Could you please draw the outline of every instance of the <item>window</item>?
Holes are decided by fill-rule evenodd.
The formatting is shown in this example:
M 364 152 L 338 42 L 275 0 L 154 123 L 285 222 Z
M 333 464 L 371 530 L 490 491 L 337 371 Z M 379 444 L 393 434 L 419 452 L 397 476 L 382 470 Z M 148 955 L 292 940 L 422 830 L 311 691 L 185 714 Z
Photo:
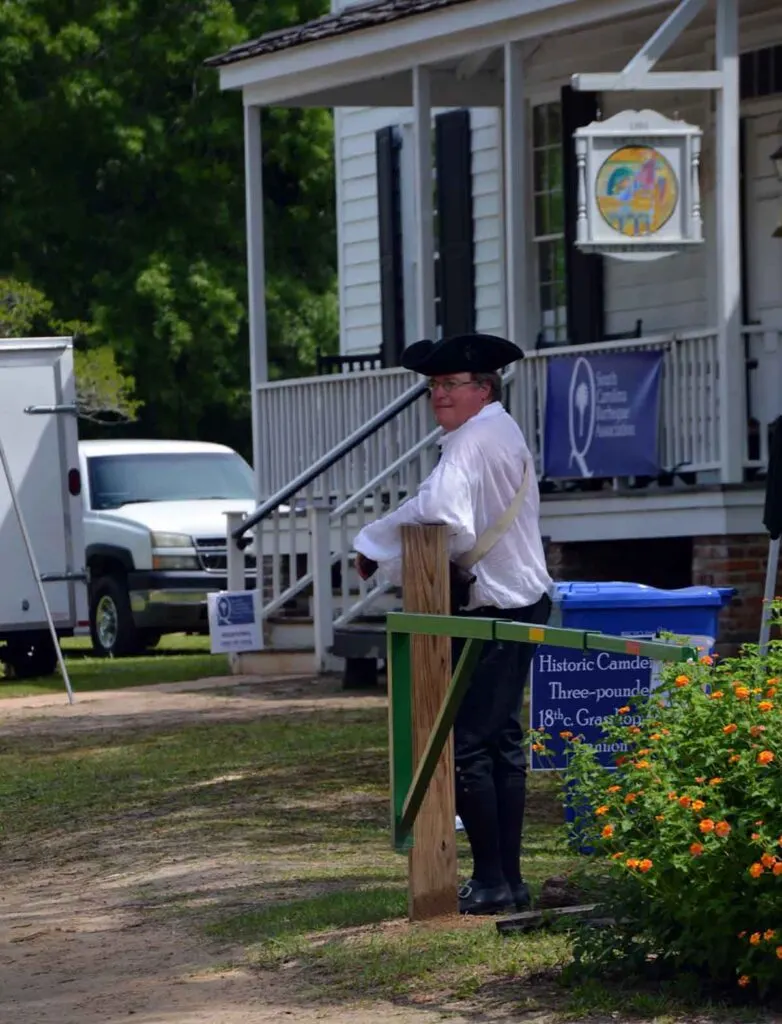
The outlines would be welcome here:
M 771 47 L 742 54 L 740 58 L 740 96 L 742 100 L 754 99 L 772 95 L 782 93 L 782 45 Z
M 562 154 L 562 127 L 560 102 L 551 102 L 533 106 L 533 139 L 534 229 L 534 235 L 541 342 L 546 345 L 567 342 L 567 311 Z
M 182 501 L 220 499 L 254 499 L 253 471 L 237 453 L 150 453 L 92 456 L 87 459 L 92 508 L 105 510 L 120 508 L 128 504 L 167 501 Z

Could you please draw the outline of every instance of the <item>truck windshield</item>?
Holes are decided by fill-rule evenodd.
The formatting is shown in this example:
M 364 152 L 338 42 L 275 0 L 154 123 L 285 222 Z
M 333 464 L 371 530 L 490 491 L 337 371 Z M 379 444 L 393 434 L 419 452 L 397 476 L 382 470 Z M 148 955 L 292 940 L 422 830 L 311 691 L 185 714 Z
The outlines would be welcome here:
M 253 472 L 242 457 L 235 453 L 207 453 L 139 453 L 119 455 L 92 456 L 88 458 L 88 472 L 91 496 L 91 504 L 94 509 L 113 509 L 135 503 L 221 499 L 254 499 Z

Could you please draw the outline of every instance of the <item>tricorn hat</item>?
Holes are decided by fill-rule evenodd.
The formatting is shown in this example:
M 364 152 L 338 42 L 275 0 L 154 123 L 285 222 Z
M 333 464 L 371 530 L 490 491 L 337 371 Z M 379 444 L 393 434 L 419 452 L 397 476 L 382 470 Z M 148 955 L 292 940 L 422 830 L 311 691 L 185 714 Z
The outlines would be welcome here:
M 415 343 L 407 348 L 402 354 L 402 366 L 423 375 L 436 376 L 463 372 L 484 373 L 494 372 L 522 358 L 525 354 L 517 345 L 503 338 L 486 334 L 474 333 L 449 337 L 436 342 L 424 340 Z

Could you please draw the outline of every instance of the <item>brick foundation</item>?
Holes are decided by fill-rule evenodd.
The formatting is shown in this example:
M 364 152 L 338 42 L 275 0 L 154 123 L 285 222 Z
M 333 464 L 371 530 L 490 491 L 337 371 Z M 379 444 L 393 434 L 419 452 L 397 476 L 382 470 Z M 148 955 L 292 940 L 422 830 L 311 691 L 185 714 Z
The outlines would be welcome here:
M 705 536 L 694 538 L 692 563 L 693 583 L 697 585 L 736 587 L 737 594 L 732 603 L 720 616 L 721 640 L 734 645 L 749 641 L 757 640 L 761 616 L 769 543 L 767 535 L 733 535 L 729 536 Z M 782 592 L 782 565 L 775 590 L 776 595 Z
M 665 589 L 673 589 L 694 585 L 736 588 L 737 594 L 732 603 L 720 613 L 720 653 L 734 653 L 742 642 L 757 641 L 759 629 L 769 543 L 767 535 L 703 536 L 688 538 L 662 538 L 632 541 L 549 543 L 547 554 L 549 570 L 555 580 L 621 581 L 641 583 Z M 782 593 L 782 565 L 775 593 Z

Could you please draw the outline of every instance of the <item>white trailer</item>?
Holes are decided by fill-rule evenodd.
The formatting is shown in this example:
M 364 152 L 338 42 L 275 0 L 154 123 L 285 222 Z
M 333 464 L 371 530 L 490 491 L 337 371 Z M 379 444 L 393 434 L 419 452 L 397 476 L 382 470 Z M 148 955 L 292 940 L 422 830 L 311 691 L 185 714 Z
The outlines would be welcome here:
M 0 339 L 0 454 L 5 455 L 0 466 L 0 659 L 16 679 L 53 673 L 59 656 L 50 634 L 52 625 L 58 636 L 68 636 L 88 621 L 82 499 L 78 452 L 77 415 L 72 338 Z

